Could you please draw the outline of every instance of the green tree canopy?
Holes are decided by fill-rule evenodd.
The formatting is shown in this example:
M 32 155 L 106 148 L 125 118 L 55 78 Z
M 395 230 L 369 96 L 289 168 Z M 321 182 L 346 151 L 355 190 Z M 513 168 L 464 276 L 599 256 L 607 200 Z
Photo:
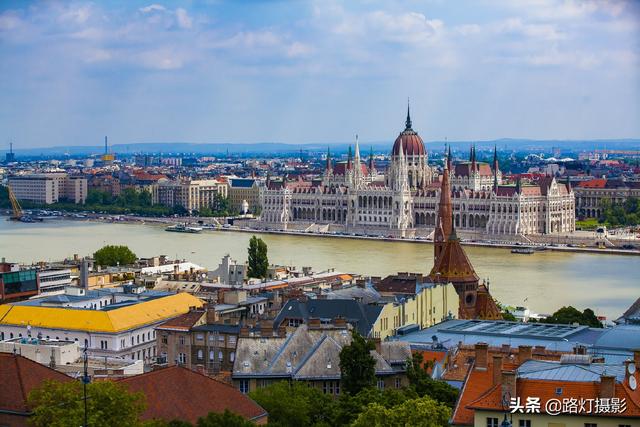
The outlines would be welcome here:
M 28 422 L 37 427 L 67 427 L 84 425 L 84 413 L 83 384 L 77 380 L 64 383 L 53 381 L 46 381 L 39 388 L 32 390 L 28 397 L 28 403 L 33 409 L 33 414 Z M 88 425 L 92 427 L 135 426 L 140 426 L 139 417 L 145 409 L 145 396 L 141 393 L 131 393 L 119 384 L 109 381 L 103 381 L 87 384 L 87 407 Z
M 199 418 L 195 427 L 256 427 L 253 423 L 248 421 L 240 415 L 233 413 L 226 408 L 223 414 L 212 412 L 210 412 L 207 416 Z
M 592 310 L 588 308 L 582 312 L 571 306 L 566 306 L 561 308 L 552 315 L 541 321 L 547 323 L 570 324 L 577 323 L 579 324 L 597 328 L 601 328 L 602 324 Z
M 362 336 L 354 329 L 352 332 L 352 341 L 350 345 L 343 347 L 340 353 L 340 363 L 342 386 L 345 391 L 352 394 L 356 394 L 365 388 L 375 385 L 375 359 L 371 356 L 370 351 L 375 349 L 375 344 Z
M 450 408 L 445 405 L 434 400 L 427 396 L 407 401 L 399 405 L 388 408 L 377 402 L 369 404 L 365 410 L 361 412 L 355 421 L 352 425 L 354 427 L 388 427 L 405 426 L 436 427 L 447 426 L 452 413 Z
M 263 407 L 269 414 L 269 425 L 288 427 L 303 427 L 326 423 L 331 413 L 332 399 L 317 389 L 300 382 L 295 381 L 290 384 L 286 381 L 279 381 L 267 387 L 250 392 L 250 397 Z
M 255 236 L 251 237 L 248 250 L 248 277 L 253 278 L 265 278 L 267 274 L 269 263 L 267 253 L 268 249 L 266 244 L 262 239 Z
M 95 252 L 93 256 L 95 262 L 101 266 L 106 266 L 127 265 L 132 264 L 137 260 L 137 256 L 127 246 L 107 245 Z
M 424 363 L 422 354 L 417 352 L 412 355 L 412 359 L 408 360 L 406 373 L 409 380 L 410 386 L 420 397 L 427 396 L 446 405 L 451 408 L 454 407 L 458 397 L 458 390 L 445 382 L 432 379 L 427 369 L 429 365 Z

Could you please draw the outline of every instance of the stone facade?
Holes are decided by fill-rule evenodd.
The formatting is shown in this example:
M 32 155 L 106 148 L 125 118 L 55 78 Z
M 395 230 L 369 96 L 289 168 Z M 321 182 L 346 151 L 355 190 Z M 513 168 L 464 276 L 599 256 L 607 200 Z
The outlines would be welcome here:
M 260 223 L 264 229 L 330 231 L 396 237 L 431 236 L 435 228 L 440 196 L 441 179 L 428 164 L 428 156 L 421 139 L 411 127 L 411 119 L 407 117 L 406 128 L 397 138 L 392 150 L 390 165 L 386 174 L 379 174 L 371 157 L 367 165 L 362 161 L 357 140 L 355 146 L 355 155 L 349 154 L 348 160 L 333 165 L 329 152 L 324 173 L 320 179 L 309 181 L 268 180 L 261 192 L 262 209 Z M 474 147 L 469 161 L 452 164 L 449 156 L 447 172 L 449 176 L 453 219 L 456 228 L 461 232 L 491 235 L 513 235 L 567 233 L 575 230 L 575 206 L 574 195 L 570 185 L 557 182 L 552 176 L 530 185 L 503 185 L 495 151 L 493 166 L 476 160 Z

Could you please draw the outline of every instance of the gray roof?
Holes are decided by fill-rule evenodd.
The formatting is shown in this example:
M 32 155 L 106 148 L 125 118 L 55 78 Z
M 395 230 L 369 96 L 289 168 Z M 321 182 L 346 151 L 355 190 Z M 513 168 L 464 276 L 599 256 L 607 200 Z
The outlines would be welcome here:
M 364 288 L 357 286 L 351 286 L 344 288 L 333 290 L 325 294 L 327 299 L 352 299 L 360 301 L 366 304 L 377 303 L 381 298 L 380 294 L 373 288 L 368 286 Z
M 382 310 L 382 306 L 365 304 L 351 299 L 312 299 L 305 302 L 290 299 L 280 311 L 274 320 L 274 325 L 277 327 L 286 319 L 290 318 L 301 319 L 306 323 L 309 318 L 318 318 L 322 320 L 330 321 L 341 316 L 349 323 L 363 336 L 369 336 L 371 330 Z
M 332 327 L 316 329 L 301 325 L 285 338 L 242 337 L 238 339 L 236 354 L 233 370 L 233 377 L 288 377 L 294 379 L 340 379 L 339 357 L 343 346 L 351 344 L 352 336 L 348 329 Z M 385 360 L 386 353 L 397 359 L 402 358 L 402 362 L 406 361 L 406 355 L 410 355 L 410 349 L 408 343 L 383 343 L 382 355 L 372 350 L 372 354 L 376 360 L 376 371 L 378 375 L 391 374 L 403 368 L 397 366 L 397 360 Z M 392 365 L 396 364 L 395 370 Z
M 543 380 L 554 380 L 570 382 L 599 382 L 602 375 L 614 375 L 619 383 L 625 379 L 625 367 L 621 364 L 604 364 L 600 363 L 582 364 L 564 363 L 552 361 L 532 360 L 527 360 L 517 369 L 518 377 L 521 378 Z
M 591 328 L 584 326 L 481 320 L 463 320 L 455 319 L 442 322 L 429 328 L 396 337 L 397 340 L 409 342 L 413 348 L 438 347 L 450 348 L 455 347 L 460 343 L 471 345 L 480 342 L 485 342 L 491 346 L 498 347 L 505 344 L 515 347 L 522 345 L 539 346 L 544 346 L 549 350 L 569 352 L 578 344 L 586 346 L 590 354 L 604 357 L 610 363 L 622 362 L 632 354 L 633 349 L 640 348 L 640 325 L 620 325 L 609 328 Z

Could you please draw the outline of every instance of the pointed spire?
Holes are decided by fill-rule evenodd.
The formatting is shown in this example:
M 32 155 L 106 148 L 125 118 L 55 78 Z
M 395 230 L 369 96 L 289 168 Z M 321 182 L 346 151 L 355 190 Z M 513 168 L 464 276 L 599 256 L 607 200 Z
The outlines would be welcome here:
M 475 144 L 473 144 L 471 154 L 471 170 L 472 174 L 475 174 L 476 172 L 477 163 L 476 162 L 476 153 Z
M 406 130 L 412 129 L 412 122 L 410 116 L 410 104 L 409 99 L 408 97 L 407 104 L 407 116 L 405 124 L 406 126 Z
M 469 161 L 471 162 L 473 158 L 473 145 L 471 145 L 470 148 L 469 157 Z
M 521 193 L 522 181 L 521 183 L 521 178 L 520 175 L 517 179 L 516 184 L 516 188 L 515 186 L 516 193 L 520 194 Z
M 566 184 L 567 190 L 570 194 L 572 190 L 572 188 L 570 178 L 570 177 L 568 174 L 566 178 Z
M 347 168 L 347 169 L 351 169 L 352 167 L 352 150 L 351 146 L 349 146 L 348 151 Z
M 359 139 L 358 134 L 356 134 L 355 137 L 355 158 L 356 164 L 359 164 L 360 162 L 360 158 Z
M 452 158 L 451 145 L 450 143 L 448 149 L 447 163 L 447 167 L 450 171 L 451 170 L 452 164 Z
M 374 157 L 372 145 L 370 148 L 369 162 L 368 166 L 369 172 L 369 174 L 372 174 L 375 169 Z
M 330 148 L 329 146 L 327 152 L 326 167 L 326 171 L 329 172 L 332 170 L 332 164 Z

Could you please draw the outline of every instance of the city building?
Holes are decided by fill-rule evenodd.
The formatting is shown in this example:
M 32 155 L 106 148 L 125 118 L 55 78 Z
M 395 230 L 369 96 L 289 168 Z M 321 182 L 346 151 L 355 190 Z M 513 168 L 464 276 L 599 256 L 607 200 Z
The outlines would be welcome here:
M 478 343 L 476 347 L 476 354 L 469 368 L 450 423 L 455 426 L 498 426 L 505 420 L 513 426 L 536 426 L 540 425 L 574 427 L 610 426 L 615 427 L 635 425 L 640 417 L 640 391 L 637 387 L 638 374 L 635 368 L 640 362 L 640 351 L 636 352 L 633 359 L 620 363 L 605 363 L 587 354 L 579 353 L 561 355 L 559 360 L 548 360 L 534 356 L 531 346 L 520 346 L 516 358 L 509 352 L 498 351 L 490 352 L 487 343 Z
M 228 178 L 228 196 L 231 209 L 241 214 L 248 213 L 257 213 L 260 208 L 260 190 L 256 180 L 251 178 Z
M 12 263 L 8 263 L 3 259 L 0 263 L 0 301 L 5 302 L 24 299 L 37 295 L 39 292 L 39 283 L 37 270 L 34 268 L 21 268 L 18 264 Z
M 78 342 L 80 346 L 88 348 L 90 355 L 95 356 L 119 357 L 134 360 L 151 361 L 156 355 L 156 327 L 167 320 L 187 312 L 192 308 L 202 306 L 201 300 L 187 293 L 171 294 L 152 292 L 137 293 L 117 288 L 112 288 L 95 291 L 76 288 L 62 295 L 56 295 L 15 303 L 0 305 L 0 340 L 32 337 Z
M 357 139 L 354 156 L 349 149 L 348 160 L 334 165 L 329 152 L 322 178 L 315 180 L 272 180 L 268 179 L 261 193 L 261 209 L 260 226 L 267 229 L 311 230 L 402 237 L 431 236 L 435 229 L 441 189 L 436 179 L 437 172 L 428 165 L 428 155 L 422 139 L 412 128 L 412 122 L 408 111 L 405 128 L 396 139 L 391 152 L 391 163 L 385 174 L 377 173 L 372 154 L 367 165 L 361 157 Z M 492 166 L 477 160 L 475 148 L 471 149 L 470 161 L 457 163 L 453 168 L 450 152 L 443 173 L 451 182 L 446 191 L 451 193 L 453 222 L 460 232 L 493 235 L 515 235 L 565 233 L 575 231 L 575 209 L 574 196 L 570 186 L 549 177 L 532 184 L 503 185 L 496 152 Z
M 42 269 L 37 272 L 39 283 L 39 291 L 41 295 L 65 292 L 64 291 L 65 288 L 72 285 L 71 273 L 71 269 Z
M 153 203 L 171 207 L 180 206 L 189 211 L 198 211 L 203 208 L 217 209 L 220 198 L 224 198 L 228 196 L 228 191 L 226 183 L 213 179 L 208 180 L 161 181 L 151 186 L 152 198 Z
M 332 396 L 339 396 L 341 392 L 340 352 L 345 345 L 349 345 L 352 339 L 351 328 L 342 319 L 336 319 L 334 324 L 323 326 L 318 318 L 308 324 L 302 325 L 285 337 L 268 328 L 259 334 L 252 336 L 241 333 L 237 346 L 236 355 L 232 376 L 234 386 L 244 394 L 278 381 L 302 381 Z M 400 389 L 408 384 L 405 372 L 406 362 L 411 356 L 410 347 L 404 342 L 382 342 L 377 339 L 376 350 L 371 350 L 371 354 L 376 362 L 375 370 L 378 389 Z
M 88 189 L 87 178 L 80 176 L 72 176 L 62 172 L 60 173 L 45 173 L 18 175 L 11 176 L 8 180 L 8 184 L 17 199 L 22 200 L 32 201 L 37 203 L 48 204 L 56 203 L 60 201 L 69 201 L 78 204 L 83 204 L 86 200 Z
M 623 204 L 630 198 L 640 198 L 640 181 L 626 181 L 618 179 L 598 178 L 580 182 L 574 189 L 576 201 L 576 212 L 580 217 L 599 218 L 603 215 L 603 202 L 605 200 L 611 204 Z
M 173 366 L 118 380 L 117 383 L 123 386 L 131 392 L 140 392 L 145 395 L 146 408 L 141 417 L 142 421 L 162 420 L 169 422 L 176 420 L 186 421 L 195 424 L 200 417 L 205 417 L 210 413 L 222 414 L 227 410 L 244 418 L 258 425 L 265 425 L 268 420 L 268 414 L 262 407 L 230 385 L 180 366 Z

